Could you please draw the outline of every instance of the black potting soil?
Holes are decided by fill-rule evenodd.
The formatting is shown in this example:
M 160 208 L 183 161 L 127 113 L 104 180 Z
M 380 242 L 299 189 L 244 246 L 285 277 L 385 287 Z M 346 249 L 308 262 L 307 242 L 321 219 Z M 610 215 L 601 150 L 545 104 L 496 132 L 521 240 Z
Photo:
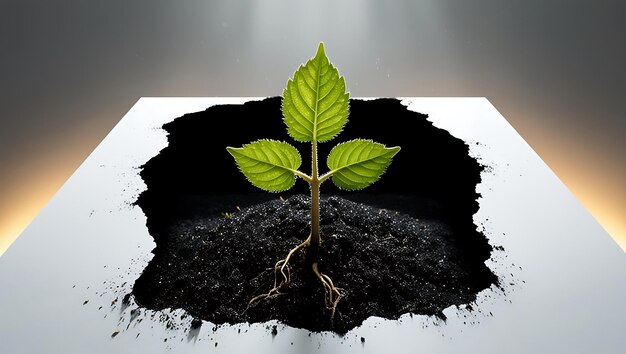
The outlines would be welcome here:
M 396 99 L 382 99 L 367 101 L 351 100 L 351 115 L 345 130 L 335 141 L 320 145 L 320 167 L 325 165 L 323 156 L 338 142 L 360 137 L 403 147 L 382 179 L 365 191 L 344 194 L 329 183 L 322 185 L 321 219 L 323 244 L 319 253 L 320 270 L 331 277 L 336 286 L 344 289 L 346 296 L 339 302 L 333 323 L 325 310 L 322 286 L 305 260 L 305 251 L 296 254 L 290 263 L 291 280 L 283 295 L 260 302 L 246 310 L 249 299 L 270 290 L 274 280 L 273 265 L 309 235 L 309 202 L 306 183 L 300 181 L 290 192 L 280 196 L 258 191 L 245 180 L 226 151 L 225 146 L 238 146 L 260 138 L 270 138 L 289 141 L 280 112 L 280 97 L 238 105 L 218 105 L 201 112 L 185 115 L 164 126 L 170 144 L 142 168 L 141 175 L 148 186 L 136 202 L 146 214 L 148 228 L 155 241 L 154 257 L 134 285 L 133 295 L 140 305 L 150 309 L 181 308 L 196 318 L 216 323 L 263 322 L 276 319 L 288 325 L 315 331 L 329 330 L 344 334 L 371 316 L 395 319 L 405 313 L 439 315 L 447 306 L 471 303 L 479 292 L 498 281 L 484 263 L 489 258 L 492 248 L 473 223 L 472 216 L 478 209 L 476 188 L 482 168 L 469 154 L 467 144 L 429 123 L 425 115 L 409 111 Z M 292 143 L 302 152 L 303 161 L 310 159 L 309 144 Z

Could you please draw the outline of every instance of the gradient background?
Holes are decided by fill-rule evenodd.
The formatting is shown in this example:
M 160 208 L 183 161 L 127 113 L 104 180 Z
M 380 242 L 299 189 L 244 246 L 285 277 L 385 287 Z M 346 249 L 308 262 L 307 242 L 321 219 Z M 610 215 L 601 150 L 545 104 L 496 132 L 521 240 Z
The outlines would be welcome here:
M 352 96 L 486 96 L 522 135 L 622 247 L 626 249 L 626 15 L 626 1 L 506 1 L 500 0 L 478 1 L 233 1 L 59 1 L 0 0 L 0 255 L 140 96 L 279 96 L 285 83 L 300 63 L 314 55 L 318 41 L 324 41 L 331 59 L 345 77 Z

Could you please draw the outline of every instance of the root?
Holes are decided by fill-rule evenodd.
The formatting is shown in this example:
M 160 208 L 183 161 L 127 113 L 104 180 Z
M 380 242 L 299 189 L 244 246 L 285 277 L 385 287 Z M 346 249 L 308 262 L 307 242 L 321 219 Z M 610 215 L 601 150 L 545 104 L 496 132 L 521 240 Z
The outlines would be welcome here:
M 344 295 L 344 290 L 340 288 L 335 287 L 330 277 L 320 272 L 319 273 L 317 261 L 312 266 L 313 271 L 317 277 L 323 285 L 325 290 L 325 305 L 327 310 L 331 311 L 330 320 L 332 325 L 334 317 L 336 311 L 337 305 L 340 300 Z
M 290 272 L 288 263 L 292 256 L 299 250 L 304 247 L 309 247 L 311 235 L 307 239 L 289 251 L 286 258 L 279 260 L 274 267 L 274 286 L 266 293 L 253 297 L 248 303 L 246 310 L 253 306 L 259 301 L 276 297 L 283 294 L 280 290 L 290 281 Z
M 311 235 L 306 240 L 290 250 L 285 258 L 278 261 L 274 266 L 274 283 L 272 288 L 266 293 L 261 294 L 254 297 L 249 301 L 246 310 L 263 300 L 268 300 L 285 294 L 280 290 L 290 282 L 290 272 L 288 263 L 294 254 L 301 249 L 310 245 Z M 325 309 L 330 312 L 330 322 L 333 323 L 334 318 L 336 311 L 338 302 L 345 296 L 345 291 L 341 288 L 337 288 L 329 276 L 320 272 L 318 268 L 318 262 L 312 263 L 312 270 L 323 286 L 325 292 L 324 297 Z

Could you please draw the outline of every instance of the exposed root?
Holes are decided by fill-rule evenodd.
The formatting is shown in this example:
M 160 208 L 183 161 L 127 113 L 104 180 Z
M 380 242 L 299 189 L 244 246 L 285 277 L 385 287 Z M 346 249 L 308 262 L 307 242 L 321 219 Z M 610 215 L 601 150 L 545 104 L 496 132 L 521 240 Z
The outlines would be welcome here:
M 246 310 L 261 300 L 273 298 L 283 294 L 280 290 L 290 281 L 290 272 L 288 264 L 292 256 L 299 250 L 304 247 L 309 247 L 311 235 L 307 239 L 289 251 L 286 258 L 279 260 L 274 267 L 274 286 L 266 293 L 253 297 L 248 303 Z
M 330 320 L 332 325 L 334 317 L 336 311 L 337 305 L 340 300 L 344 295 L 344 290 L 340 288 L 335 287 L 330 277 L 322 273 L 318 269 L 318 265 L 316 261 L 312 266 L 313 271 L 317 277 L 322 283 L 324 287 L 325 291 L 325 305 L 327 310 L 331 311 Z
M 261 294 L 254 297 L 249 301 L 246 310 L 263 300 L 271 299 L 284 294 L 280 291 L 284 286 L 288 284 L 290 280 L 290 272 L 288 263 L 294 254 L 301 249 L 310 245 L 311 235 L 307 239 L 289 251 L 286 257 L 278 261 L 274 266 L 274 283 L 272 288 L 266 293 Z M 325 291 L 324 300 L 326 310 L 330 311 L 330 322 L 333 322 L 338 302 L 345 296 L 345 291 L 341 288 L 337 288 L 329 276 L 320 272 L 318 268 L 318 262 L 312 263 L 312 270 L 323 286 Z

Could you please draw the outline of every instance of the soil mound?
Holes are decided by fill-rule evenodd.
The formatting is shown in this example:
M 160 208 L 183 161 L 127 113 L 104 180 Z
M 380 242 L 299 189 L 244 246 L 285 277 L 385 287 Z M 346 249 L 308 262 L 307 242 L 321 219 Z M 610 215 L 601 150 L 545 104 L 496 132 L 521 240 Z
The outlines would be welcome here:
M 322 200 L 322 233 L 325 237 L 319 256 L 320 270 L 330 276 L 338 287 L 343 288 L 348 294 L 340 301 L 333 325 L 324 309 L 324 295 L 321 285 L 305 262 L 303 250 L 290 261 L 291 281 L 283 291 L 284 295 L 258 303 L 246 311 L 247 304 L 251 297 L 268 291 L 274 280 L 273 264 L 308 235 L 310 198 L 299 194 L 286 200 L 274 200 L 246 208 L 227 216 L 189 220 L 174 228 L 167 242 L 158 246 L 169 250 L 150 264 L 135 286 L 135 296 L 139 303 L 150 308 L 183 308 L 193 316 L 215 323 L 261 322 L 276 319 L 290 326 L 317 331 L 332 330 L 341 334 L 359 325 L 370 316 L 394 319 L 405 313 L 436 315 L 449 306 L 470 303 L 489 281 L 491 273 L 476 260 L 471 258 L 455 241 L 456 236 L 447 224 L 432 219 L 417 219 L 403 213 L 357 203 L 335 196 Z

